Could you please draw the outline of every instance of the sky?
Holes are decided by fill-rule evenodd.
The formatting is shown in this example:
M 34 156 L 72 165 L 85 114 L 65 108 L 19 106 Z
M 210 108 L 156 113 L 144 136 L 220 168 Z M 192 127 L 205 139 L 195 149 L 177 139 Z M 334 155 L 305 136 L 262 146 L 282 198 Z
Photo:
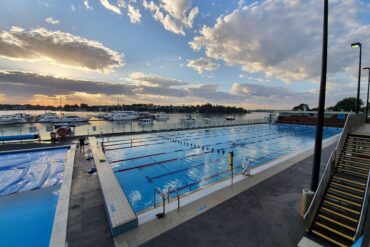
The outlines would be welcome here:
M 264 0 L 258 1 L 238 0 L 34 0 L 0 0 L 0 103 L 59 105 L 61 99 L 64 104 L 85 103 L 89 104 L 150 103 L 165 105 L 200 104 L 208 103 L 239 106 L 249 109 L 289 109 L 301 103 L 307 103 L 312 108 L 317 106 L 321 68 L 323 1 L 311 0 Z M 363 67 L 370 66 L 370 2 L 358 0 L 330 0 L 328 77 L 326 106 L 332 106 L 340 99 L 356 96 L 357 85 L 359 49 L 350 48 L 350 43 L 360 41 L 363 45 Z M 364 71 L 362 75 L 361 97 L 366 100 L 368 73 Z

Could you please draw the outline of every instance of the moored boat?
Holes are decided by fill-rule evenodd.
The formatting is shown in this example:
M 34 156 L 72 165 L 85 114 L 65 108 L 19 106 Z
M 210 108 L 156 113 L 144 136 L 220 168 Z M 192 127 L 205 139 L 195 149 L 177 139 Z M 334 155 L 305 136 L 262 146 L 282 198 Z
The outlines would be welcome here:
M 4 115 L 0 116 L 0 125 L 11 124 L 21 123 L 25 123 L 26 121 L 27 120 L 18 114 L 14 114 L 16 115 Z

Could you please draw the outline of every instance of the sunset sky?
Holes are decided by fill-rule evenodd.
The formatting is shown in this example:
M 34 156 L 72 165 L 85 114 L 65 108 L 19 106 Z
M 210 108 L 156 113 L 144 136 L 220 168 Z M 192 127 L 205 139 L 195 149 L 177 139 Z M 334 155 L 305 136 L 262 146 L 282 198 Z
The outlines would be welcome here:
M 117 104 L 117 94 L 121 94 L 123 103 L 187 104 L 210 103 L 242 106 L 249 109 L 288 109 L 300 103 L 307 103 L 312 107 L 317 107 L 321 62 L 322 22 L 322 0 L 267 0 L 263 1 L 187 0 L 34 0 L 0 0 L 0 103 L 23 103 L 59 105 L 59 97 L 64 103 Z M 358 49 L 351 49 L 350 43 L 357 41 L 363 42 L 363 66 L 370 66 L 370 2 L 357 0 L 332 0 L 330 6 L 329 69 L 327 95 L 327 106 L 335 104 L 339 99 L 356 95 L 358 63 Z M 362 97 L 365 98 L 367 74 L 363 73 Z

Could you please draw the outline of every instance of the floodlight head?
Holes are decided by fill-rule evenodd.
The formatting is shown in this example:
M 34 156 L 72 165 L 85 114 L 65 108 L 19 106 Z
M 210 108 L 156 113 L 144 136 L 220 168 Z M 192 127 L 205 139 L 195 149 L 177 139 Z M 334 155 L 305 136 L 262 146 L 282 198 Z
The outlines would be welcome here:
M 364 67 L 363 70 L 369 70 L 370 72 L 370 67 Z
M 355 42 L 357 43 L 352 43 L 351 46 L 352 48 L 356 48 L 361 47 L 361 43 L 359 42 Z

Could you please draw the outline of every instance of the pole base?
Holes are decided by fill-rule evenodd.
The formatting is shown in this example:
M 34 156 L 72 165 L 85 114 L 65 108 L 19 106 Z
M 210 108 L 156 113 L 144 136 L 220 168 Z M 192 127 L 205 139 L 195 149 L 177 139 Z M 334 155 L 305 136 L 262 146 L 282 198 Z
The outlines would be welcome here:
M 313 198 L 314 194 L 314 192 L 312 190 L 308 189 L 304 189 L 303 188 L 302 193 L 300 208 L 300 215 L 303 217 L 306 213 Z

